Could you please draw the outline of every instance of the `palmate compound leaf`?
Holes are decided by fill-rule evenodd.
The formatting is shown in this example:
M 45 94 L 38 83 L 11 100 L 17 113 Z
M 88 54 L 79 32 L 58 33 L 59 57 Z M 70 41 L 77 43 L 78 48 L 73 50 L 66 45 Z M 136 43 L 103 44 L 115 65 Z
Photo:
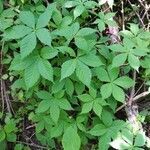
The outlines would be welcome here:
M 72 59 L 67 61 L 66 61 L 62 64 L 61 71 L 61 80 L 71 75 L 71 73 L 72 75 L 74 71 L 75 71 L 77 63 L 77 60 L 76 59 Z
M 52 41 L 51 36 L 49 30 L 45 28 L 41 28 L 37 30 L 36 33 L 36 34 L 38 38 L 41 42 L 42 43 L 46 45 L 51 46 L 51 39 Z
M 48 61 L 43 59 L 39 59 L 38 62 L 38 70 L 42 77 L 48 80 L 53 82 L 53 69 L 51 65 Z
M 22 22 L 28 26 L 32 28 L 36 27 L 35 26 L 35 19 L 33 13 L 29 11 L 21 11 L 19 17 Z
M 64 150 L 80 150 L 81 141 L 79 135 L 78 135 L 76 127 L 75 127 L 72 125 L 68 127 L 65 131 L 62 139 L 62 143 Z
M 92 74 L 90 68 L 84 64 L 80 61 L 79 60 L 76 68 L 76 74 L 78 78 L 81 82 L 87 86 L 90 86 L 91 78 L 92 78 Z
M 37 43 L 36 36 L 34 32 L 32 32 L 32 33 L 28 35 L 21 40 L 20 45 L 21 57 L 24 58 L 30 54 L 35 48 Z

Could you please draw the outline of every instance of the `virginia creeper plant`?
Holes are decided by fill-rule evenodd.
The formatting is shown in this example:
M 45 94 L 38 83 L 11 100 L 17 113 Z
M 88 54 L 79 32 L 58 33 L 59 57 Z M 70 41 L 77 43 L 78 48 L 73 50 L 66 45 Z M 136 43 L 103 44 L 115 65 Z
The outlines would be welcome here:
M 140 126 L 142 122 L 136 114 L 135 122 L 131 119 L 133 114 L 131 110 L 134 102 L 144 96 L 149 95 L 150 75 L 150 32 L 135 23 L 128 22 L 124 30 L 120 29 L 114 18 L 116 14 L 112 10 L 115 1 L 73 0 L 74 1 L 65 0 L 55 0 L 51 2 L 39 0 L 10 0 L 9 2 L 3 1 L 0 2 L 0 21 L 2 70 L 1 89 L 3 93 L 0 118 L 2 123 L 0 126 L 0 146 L 4 149 L 8 149 L 11 143 L 14 150 L 37 149 L 43 149 L 86 150 L 108 150 L 110 147 L 115 149 L 122 150 L 126 149 L 135 150 L 143 150 L 149 147 L 149 139 L 146 135 L 144 129 Z M 106 33 L 110 27 L 121 30 L 117 34 L 118 40 L 114 42 L 110 41 L 113 33 Z M 144 84 L 144 90 L 138 90 L 141 84 Z M 122 113 L 126 114 L 125 118 L 117 117 Z M 107 2 L 107 11 L 103 11 L 103 7 Z M 8 90 L 3 86 L 9 85 Z M 139 124 L 135 130 L 135 124 Z M 126 110 L 126 113 L 120 109 Z M 30 137 L 28 141 L 26 137 Z

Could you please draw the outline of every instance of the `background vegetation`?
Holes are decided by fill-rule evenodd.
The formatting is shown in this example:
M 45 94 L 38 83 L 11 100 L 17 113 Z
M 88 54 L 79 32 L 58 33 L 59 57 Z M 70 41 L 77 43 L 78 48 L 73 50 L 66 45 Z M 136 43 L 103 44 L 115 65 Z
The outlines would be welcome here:
M 51 1 L 45 0 L 0 0 L 0 20 L 1 54 L 0 52 L 1 66 L 0 70 L 1 76 L 0 123 L 0 150 L 19 150 L 41 150 L 45 149 L 54 150 L 106 150 L 110 149 L 125 150 L 142 150 L 150 149 L 150 122 L 149 108 L 150 104 L 149 100 L 150 72 L 150 2 L 147 0 L 98 0 L 55 0 Z

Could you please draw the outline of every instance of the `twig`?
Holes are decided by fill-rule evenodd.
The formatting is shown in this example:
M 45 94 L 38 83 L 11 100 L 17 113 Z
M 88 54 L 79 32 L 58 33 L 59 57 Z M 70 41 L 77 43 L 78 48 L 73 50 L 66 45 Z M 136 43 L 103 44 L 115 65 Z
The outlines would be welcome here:
M 2 83 L 4 95 L 5 100 L 7 108 L 7 110 L 11 115 L 11 110 L 9 101 L 8 97 L 6 93 L 6 89 L 4 81 L 2 81 Z
M 3 56 L 4 42 L 3 40 L 2 45 L 2 46 L 0 54 L 0 67 L 1 65 L 0 69 L 0 73 L 1 79 L 0 77 L 1 83 L 0 82 L 1 86 L 1 93 L 2 107 L 2 114 L 4 110 L 4 100 L 5 102 L 4 98 L 3 87 L 3 81 L 2 77 L 3 73 L 3 66 L 2 62 Z
M 125 30 L 125 23 L 124 10 L 124 1 L 121 1 L 122 7 L 121 14 L 122 12 L 122 30 Z
M 129 100 L 128 98 L 128 103 L 130 107 L 132 104 L 133 99 L 135 91 L 135 85 L 134 85 L 131 90 Z M 135 83 L 136 79 L 136 71 L 134 69 L 133 74 L 133 80 Z
M 146 91 L 146 92 L 141 93 L 133 98 L 132 102 L 138 101 L 140 99 L 144 97 L 145 97 L 150 94 L 150 91 Z M 116 113 L 126 106 L 128 103 L 127 102 L 125 103 L 118 108 L 117 107 Z
M 20 141 L 16 141 L 17 143 L 21 143 L 25 145 L 26 145 L 37 148 L 49 150 L 49 148 L 39 145 L 38 145 L 34 143 L 29 143 Z
M 27 130 L 31 128 L 34 128 L 35 126 L 35 124 L 28 126 L 25 128 Z
M 142 26 L 143 26 L 144 29 L 145 27 L 145 26 L 142 19 L 141 18 L 139 14 L 135 11 L 134 11 L 138 18 L 139 18 L 139 22 L 140 21 Z M 129 1 L 131 0 L 127 0 L 131 7 L 132 7 L 133 11 L 134 9 L 131 2 Z
M 134 98 L 136 96 L 143 86 L 145 81 L 141 84 L 141 85 L 137 90 L 134 95 Z

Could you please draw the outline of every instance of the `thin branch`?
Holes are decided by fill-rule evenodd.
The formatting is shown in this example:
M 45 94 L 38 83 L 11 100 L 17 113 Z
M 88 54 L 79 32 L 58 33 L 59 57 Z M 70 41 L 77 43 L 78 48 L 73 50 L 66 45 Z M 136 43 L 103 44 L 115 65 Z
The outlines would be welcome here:
M 133 99 L 135 91 L 135 85 L 134 85 L 131 90 L 130 95 L 130 96 L 127 103 L 128 103 L 130 107 L 132 104 Z M 135 83 L 136 79 L 136 71 L 134 69 L 133 74 L 133 80 Z
M 124 10 L 124 1 L 121 1 L 122 7 L 121 14 L 122 12 L 122 30 L 125 30 L 125 23 Z
M 141 93 L 133 98 L 132 102 L 133 102 L 137 101 L 142 98 L 145 97 L 150 94 L 150 91 L 146 91 L 146 92 Z M 128 103 L 127 102 L 125 103 L 118 108 L 117 107 L 116 113 L 125 107 Z
M 42 149 L 49 150 L 49 148 L 39 145 L 38 145 L 34 143 L 30 143 L 19 141 L 15 141 L 18 143 L 19 143 L 29 146 Z
M 139 18 L 139 22 L 140 21 L 142 26 L 143 26 L 144 29 L 145 27 L 144 23 L 139 14 L 135 11 L 134 11 L 137 16 Z M 132 8 L 134 10 L 134 9 L 131 2 L 129 1 L 131 0 L 128 0 L 128 2 Z

